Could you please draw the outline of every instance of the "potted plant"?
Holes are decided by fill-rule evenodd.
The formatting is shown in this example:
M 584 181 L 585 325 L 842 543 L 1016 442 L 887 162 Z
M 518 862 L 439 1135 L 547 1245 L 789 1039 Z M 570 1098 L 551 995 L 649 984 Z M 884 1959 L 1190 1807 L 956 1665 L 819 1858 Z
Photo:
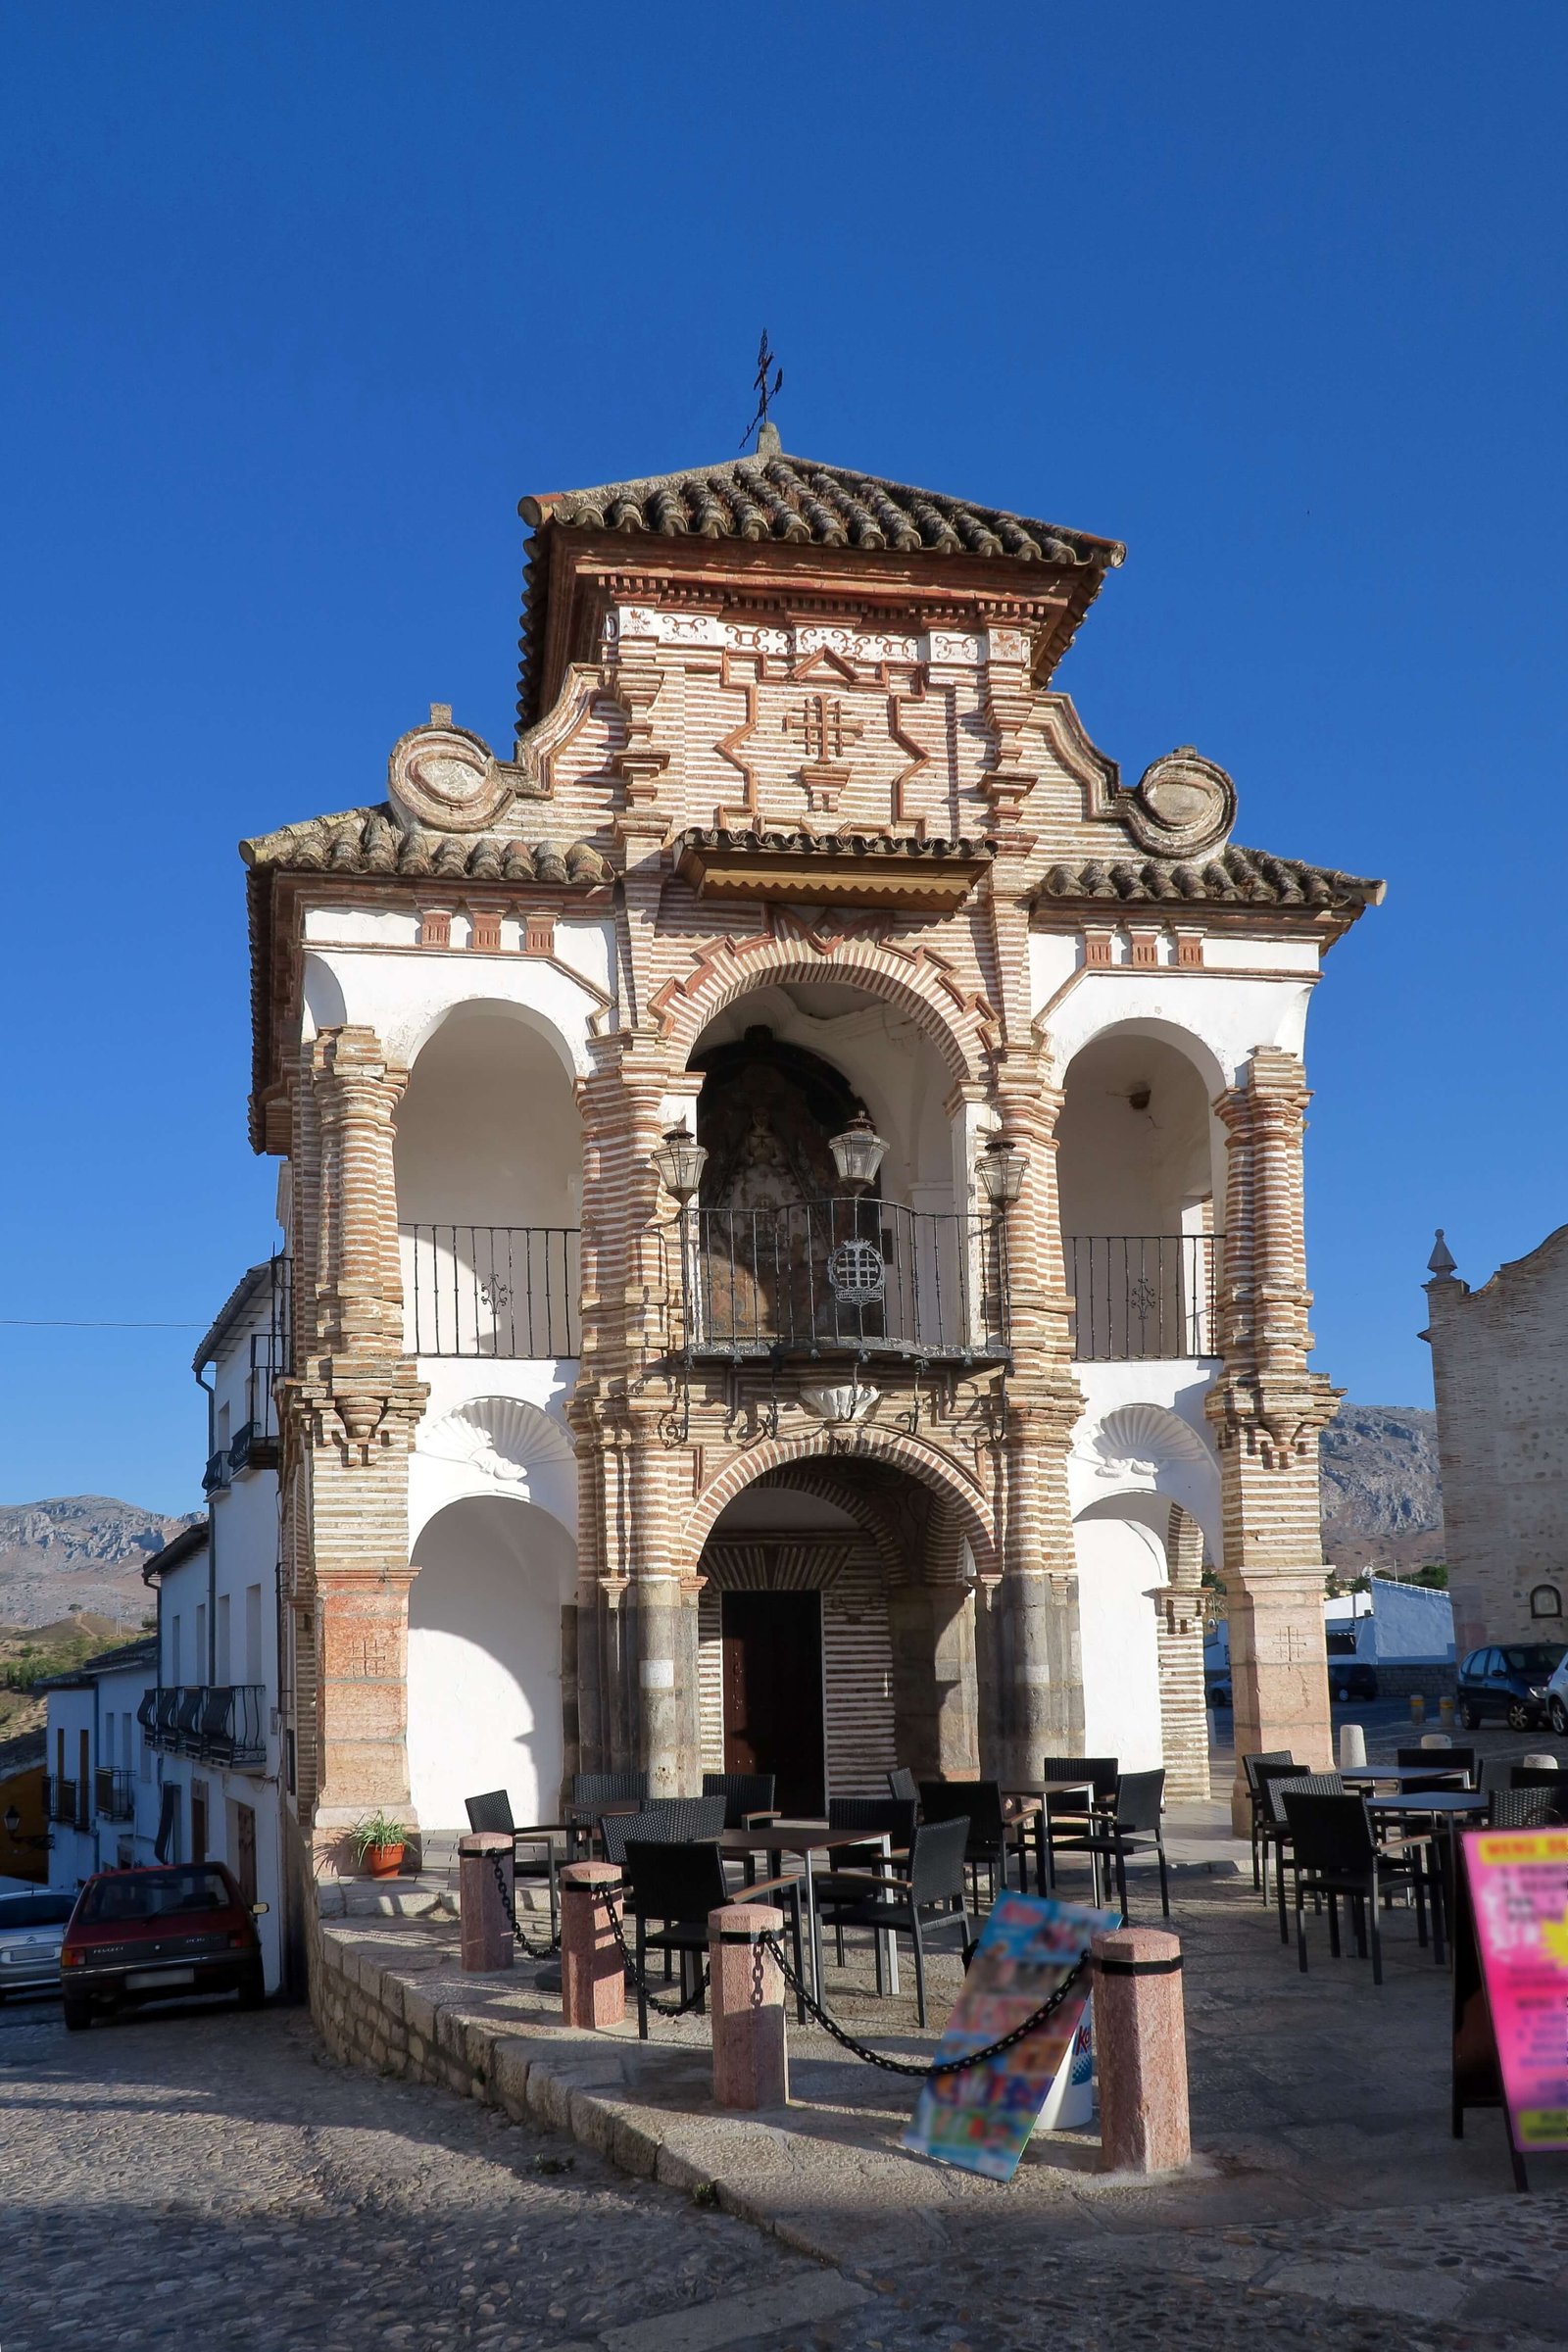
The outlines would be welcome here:
M 369 1877 L 379 1879 L 395 1877 L 401 1869 L 406 1849 L 407 1826 L 399 1820 L 379 1811 L 355 1824 L 350 1836 L 356 1854 Z

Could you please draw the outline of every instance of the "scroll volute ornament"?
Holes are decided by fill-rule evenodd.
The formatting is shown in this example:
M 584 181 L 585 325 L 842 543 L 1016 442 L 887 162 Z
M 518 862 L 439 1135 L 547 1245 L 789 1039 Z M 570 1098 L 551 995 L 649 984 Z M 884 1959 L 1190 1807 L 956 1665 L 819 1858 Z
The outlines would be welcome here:
M 517 775 L 498 762 L 488 745 L 477 735 L 453 725 L 446 706 L 433 706 L 431 722 L 403 736 L 389 755 L 388 789 L 393 806 L 403 822 L 442 832 L 475 832 L 494 822 L 514 791 Z
M 1144 774 L 1134 792 L 1121 801 L 1120 811 L 1138 846 L 1153 854 L 1184 858 L 1202 852 L 1222 839 L 1234 824 L 1237 805 L 1233 781 L 1223 769 L 1199 755 L 1193 747 L 1181 747 L 1153 762 Z

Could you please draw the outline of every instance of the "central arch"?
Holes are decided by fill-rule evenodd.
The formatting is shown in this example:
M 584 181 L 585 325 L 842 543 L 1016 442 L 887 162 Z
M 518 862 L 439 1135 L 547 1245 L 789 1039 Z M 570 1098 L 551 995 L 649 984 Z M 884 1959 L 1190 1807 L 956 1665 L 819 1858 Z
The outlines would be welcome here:
M 823 1429 L 800 1438 L 766 1438 L 741 1452 L 707 1486 L 688 1514 L 682 1530 L 683 1545 L 689 1557 L 699 1554 L 720 1511 L 765 1472 L 793 1464 L 859 1457 L 882 1461 L 908 1474 L 954 1506 L 982 1580 L 1002 1573 L 990 1497 L 948 1456 L 918 1439 L 867 1422 L 826 1433 Z

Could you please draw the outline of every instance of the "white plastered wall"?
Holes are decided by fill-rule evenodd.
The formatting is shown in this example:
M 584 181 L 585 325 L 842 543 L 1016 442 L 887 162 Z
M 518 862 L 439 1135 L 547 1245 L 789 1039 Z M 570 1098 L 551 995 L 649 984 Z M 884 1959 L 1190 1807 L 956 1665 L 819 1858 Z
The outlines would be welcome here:
M 1165 1551 L 1160 1536 L 1135 1516 L 1118 1514 L 1080 1518 L 1073 1528 L 1078 1568 L 1080 1644 L 1084 1689 L 1086 1754 L 1115 1756 L 1123 1772 L 1154 1769 L 1163 1762 L 1158 1674 L 1157 1628 L 1152 1594 L 1167 1582 Z M 1108 1514 L 1117 1508 L 1108 1502 L 1096 1508 Z M 1135 1499 L 1122 1508 L 1137 1511 Z

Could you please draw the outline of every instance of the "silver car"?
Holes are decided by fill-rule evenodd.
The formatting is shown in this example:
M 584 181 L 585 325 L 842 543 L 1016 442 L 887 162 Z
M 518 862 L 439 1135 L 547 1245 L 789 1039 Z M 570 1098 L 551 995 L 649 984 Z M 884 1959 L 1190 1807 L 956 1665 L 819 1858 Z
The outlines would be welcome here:
M 10 1992 L 58 1990 L 61 1977 L 59 1958 L 65 1928 L 74 1908 L 76 1896 L 41 1888 L 33 1892 L 0 1894 L 0 1999 Z

